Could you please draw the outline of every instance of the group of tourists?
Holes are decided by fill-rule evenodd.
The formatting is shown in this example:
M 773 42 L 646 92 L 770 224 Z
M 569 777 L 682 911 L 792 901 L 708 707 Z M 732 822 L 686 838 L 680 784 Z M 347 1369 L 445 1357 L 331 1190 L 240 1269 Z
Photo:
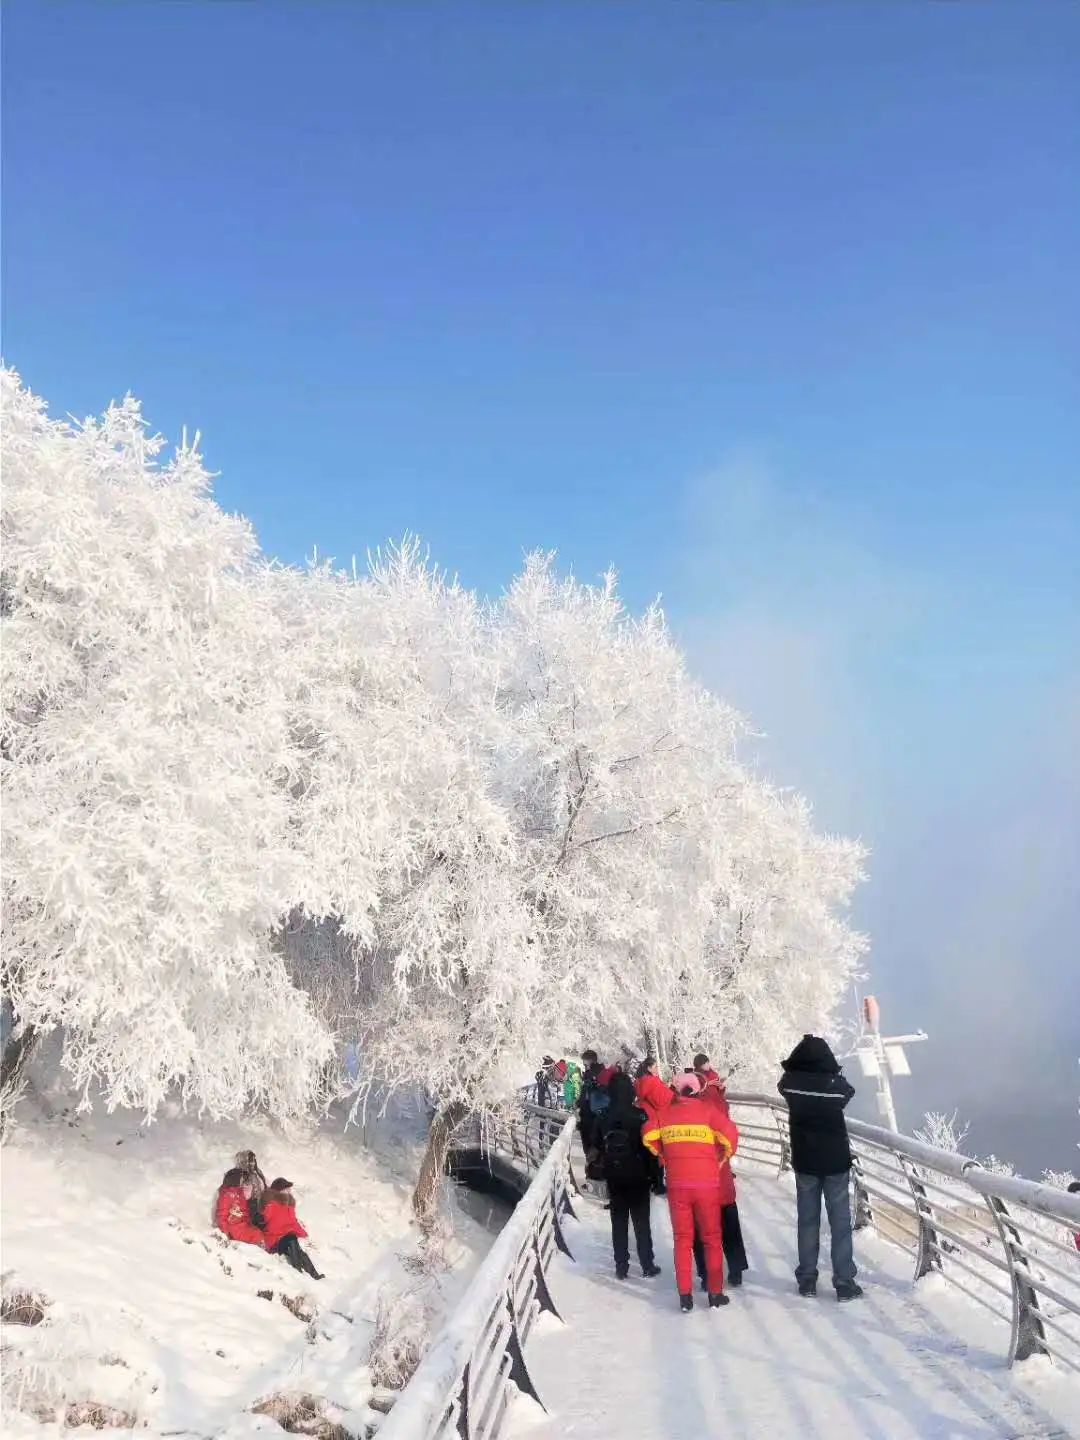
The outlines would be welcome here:
M 215 1227 L 232 1240 L 253 1245 L 285 1258 L 293 1268 L 317 1280 L 324 1278 L 299 1243 L 308 1233 L 297 1215 L 292 1181 L 280 1176 L 268 1184 L 253 1151 L 243 1151 L 236 1154 L 234 1166 L 226 1171 L 216 1194 L 213 1207 Z
M 749 1266 L 741 1228 L 732 1160 L 738 1148 L 738 1130 L 731 1118 L 724 1083 L 704 1052 L 694 1056 L 693 1064 L 664 1081 L 656 1058 L 648 1056 L 629 1072 L 621 1062 L 603 1066 L 594 1050 L 584 1050 L 577 1107 L 587 1177 L 606 1182 L 616 1277 L 626 1279 L 630 1268 L 629 1231 L 632 1224 L 641 1274 L 650 1279 L 661 1273 L 655 1259 L 650 1220 L 651 1196 L 666 1193 L 673 1231 L 675 1280 L 682 1311 L 693 1310 L 693 1268 L 711 1308 L 730 1303 L 724 1288 L 726 1263 L 728 1288 L 739 1287 Z M 806 1034 L 783 1064 L 779 1090 L 789 1106 L 792 1160 L 796 1180 L 798 1256 L 795 1278 L 800 1296 L 816 1296 L 822 1200 L 830 1223 L 833 1286 L 840 1302 L 860 1297 L 853 1254 L 849 1183 L 852 1160 L 843 1111 L 854 1092 L 825 1040 Z
M 577 1105 L 582 1089 L 582 1070 L 575 1062 L 562 1059 L 555 1060 L 551 1055 L 545 1055 L 535 1077 L 535 1102 L 543 1107 L 572 1109 Z

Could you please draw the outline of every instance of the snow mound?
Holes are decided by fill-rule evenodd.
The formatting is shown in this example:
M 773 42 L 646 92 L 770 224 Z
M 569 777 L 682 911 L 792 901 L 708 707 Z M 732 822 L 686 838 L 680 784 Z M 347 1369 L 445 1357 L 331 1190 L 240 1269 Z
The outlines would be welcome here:
M 418 1274 L 405 1163 L 412 1151 L 399 1134 L 388 1134 L 382 1151 L 365 1148 L 356 1129 L 343 1133 L 340 1121 L 286 1135 L 266 1122 L 222 1124 L 175 1118 L 146 1127 L 130 1115 L 80 1117 L 67 1111 L 17 1127 L 3 1150 L 3 1294 L 9 1300 L 22 1295 L 44 1307 L 44 1320 L 32 1304 L 2 1326 L 5 1433 L 37 1440 L 84 1422 L 107 1428 L 139 1427 L 140 1435 L 247 1437 L 257 1432 L 281 1434 L 276 1396 L 325 1404 L 327 1416 L 351 1435 L 365 1435 L 373 1396 L 369 1354 L 378 1314 L 412 1294 L 430 1314 L 452 1305 L 483 1247 L 483 1232 L 466 1220 L 448 1242 L 446 1274 Z M 236 1151 L 253 1147 L 269 1180 L 281 1174 L 293 1181 L 313 1257 L 327 1278 L 317 1283 L 293 1271 L 283 1259 L 225 1239 L 211 1227 L 213 1193 Z

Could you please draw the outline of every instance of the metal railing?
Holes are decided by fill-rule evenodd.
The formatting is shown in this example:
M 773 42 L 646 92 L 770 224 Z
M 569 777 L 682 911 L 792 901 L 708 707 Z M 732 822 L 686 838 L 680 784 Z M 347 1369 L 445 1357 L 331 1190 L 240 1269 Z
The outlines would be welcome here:
M 570 1154 L 576 1128 L 564 1113 L 547 1112 L 525 1104 L 520 1113 L 487 1121 L 481 1134 L 486 1143 L 516 1157 L 533 1176 L 531 1184 L 481 1264 L 463 1298 L 438 1335 L 378 1431 L 381 1440 L 496 1440 L 513 1394 L 522 1390 L 539 1400 L 525 1365 L 524 1346 L 538 1315 L 545 1310 L 557 1314 L 545 1277 L 557 1248 L 569 1256 L 560 1218 L 570 1212 L 573 1183 Z
M 1046 1185 L 992 1173 L 975 1161 L 850 1118 L 855 1228 L 874 1225 L 884 1237 L 914 1253 L 914 1281 L 938 1272 L 965 1294 L 1011 1326 L 1008 1364 L 1042 1353 L 1080 1372 L 1080 1258 L 1072 1239 L 1080 1229 L 1080 1198 Z M 534 1179 L 380 1430 L 381 1440 L 497 1440 L 513 1394 L 519 1389 L 539 1400 L 525 1364 L 524 1345 L 540 1312 L 557 1312 L 545 1277 L 557 1248 L 569 1255 L 560 1222 L 576 1190 L 570 1156 L 576 1128 L 572 1115 L 522 1101 L 514 1112 L 490 1118 L 477 1132 L 484 1147 L 513 1157 Z M 728 1092 L 740 1136 L 736 1164 L 760 1164 L 782 1173 L 792 1168 L 787 1105 L 767 1095 Z
M 986 1170 L 979 1162 L 851 1118 L 847 1122 L 853 1157 L 854 1227 L 874 1225 L 885 1238 L 910 1250 L 914 1258 L 914 1281 L 936 1272 L 968 1297 L 1010 1325 L 1008 1364 L 1042 1354 L 1080 1373 L 1080 1256 L 1073 1237 L 1080 1232 L 1080 1198 L 1050 1186 Z M 791 1168 L 787 1106 L 767 1095 L 728 1093 L 740 1133 L 739 1158 L 776 1166 L 778 1173 Z
M 563 1082 L 556 1079 L 541 1080 L 537 1078 L 517 1091 L 520 1100 L 540 1107 L 564 1112 L 570 1108 L 566 1105 Z

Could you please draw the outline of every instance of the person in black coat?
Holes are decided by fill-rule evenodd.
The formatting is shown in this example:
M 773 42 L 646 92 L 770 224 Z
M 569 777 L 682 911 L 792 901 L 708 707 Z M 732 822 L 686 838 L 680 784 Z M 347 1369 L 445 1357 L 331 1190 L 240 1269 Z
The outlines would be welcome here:
M 636 1106 L 633 1082 L 619 1071 L 609 1080 L 609 1107 L 594 1120 L 593 1138 L 600 1155 L 609 1198 L 613 1249 L 617 1277 L 624 1280 L 629 1272 L 629 1221 L 633 1223 L 637 1253 L 643 1275 L 650 1279 L 661 1272 L 655 1263 L 650 1218 L 652 1176 L 648 1155 L 641 1138 L 647 1115 Z
M 784 1073 L 777 1087 L 789 1108 L 792 1161 L 797 1191 L 798 1241 L 799 1259 L 795 1274 L 800 1295 L 816 1295 L 820 1238 L 821 1205 L 823 1198 L 830 1223 L 833 1282 L 839 1300 L 851 1300 L 861 1295 L 853 1253 L 849 1184 L 852 1159 L 843 1110 L 854 1094 L 826 1040 L 806 1034 L 782 1065 Z
M 593 1132 L 595 1123 L 592 1111 L 592 1093 L 596 1089 L 598 1078 L 605 1068 L 600 1064 L 597 1054 L 594 1050 L 588 1049 L 581 1052 L 582 1068 L 582 1085 L 578 1101 L 579 1129 L 583 1151 L 587 1157 L 594 1144 Z

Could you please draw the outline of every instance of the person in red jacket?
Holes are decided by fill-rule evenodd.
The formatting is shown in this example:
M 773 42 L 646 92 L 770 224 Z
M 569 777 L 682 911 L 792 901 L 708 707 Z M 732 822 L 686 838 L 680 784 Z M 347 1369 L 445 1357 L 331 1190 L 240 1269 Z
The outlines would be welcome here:
M 693 1059 L 693 1070 L 701 1079 L 703 1088 L 707 1089 L 711 1088 L 727 1107 L 725 1082 L 721 1078 L 718 1073 L 710 1064 L 709 1057 L 700 1051 Z
M 722 1174 L 737 1146 L 737 1129 L 713 1102 L 702 1098 L 700 1078 L 691 1072 L 679 1075 L 674 1083 L 676 1093 L 642 1135 L 645 1145 L 664 1161 L 673 1233 L 675 1270 L 681 1309 L 693 1310 L 692 1278 L 692 1246 L 696 1227 L 704 1244 L 710 1307 L 717 1307 L 729 1303 L 723 1292 L 723 1255 L 721 1231 Z
M 655 1120 L 658 1113 L 670 1103 L 673 1095 L 672 1088 L 660 1078 L 658 1071 L 658 1062 L 652 1057 L 648 1057 L 639 1065 L 635 1082 L 635 1088 L 638 1104 L 644 1109 L 651 1120 Z
M 645 1113 L 647 1118 L 646 1129 L 655 1125 L 657 1114 L 671 1101 L 673 1093 L 670 1086 L 661 1079 L 658 1072 L 658 1063 L 654 1057 L 647 1056 L 637 1068 L 635 1080 L 636 1103 Z M 666 1188 L 662 1164 L 656 1154 L 649 1150 L 651 1188 L 655 1195 L 666 1195 Z
M 315 1279 L 325 1278 L 316 1269 L 309 1256 L 298 1243 L 301 1238 L 307 1238 L 307 1232 L 297 1216 L 291 1181 L 279 1177 L 273 1181 L 265 1194 L 263 1206 L 266 1248 L 272 1253 L 284 1256 L 293 1268 L 306 1273 Z
M 225 1172 L 215 1205 L 215 1224 L 230 1239 L 266 1248 L 264 1232 L 254 1224 L 251 1211 L 252 1185 L 245 1180 L 245 1171 L 235 1168 Z

